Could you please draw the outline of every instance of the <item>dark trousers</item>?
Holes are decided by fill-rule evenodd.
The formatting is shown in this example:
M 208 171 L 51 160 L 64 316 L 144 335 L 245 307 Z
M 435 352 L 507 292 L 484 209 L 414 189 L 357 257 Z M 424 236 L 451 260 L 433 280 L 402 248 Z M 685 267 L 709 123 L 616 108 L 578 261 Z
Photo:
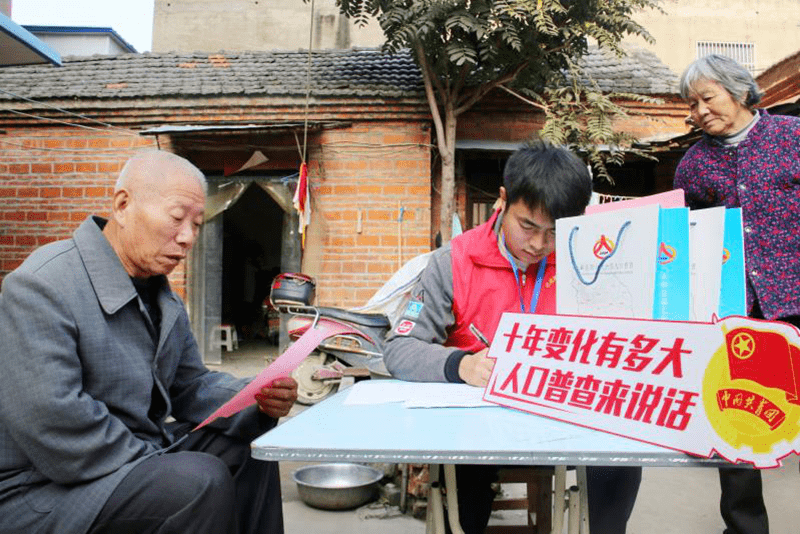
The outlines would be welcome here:
M 278 463 L 255 460 L 250 457 L 249 443 L 233 439 L 212 430 L 205 429 L 190 434 L 174 451 L 146 459 L 131 470 L 112 494 L 88 534 L 181 534 L 189 532 L 196 534 L 283 534 L 283 522 Z
M 589 529 L 592 534 L 625 534 L 628 521 L 633 510 L 642 478 L 642 468 L 634 466 L 606 467 L 596 467 L 590 466 L 586 468 L 587 480 L 587 490 L 589 513 Z
M 626 467 L 587 467 L 587 493 L 589 504 L 589 525 L 591 534 L 625 534 L 628 520 L 631 514 L 637 497 L 642 475 L 641 467 Z M 490 485 L 498 479 L 496 466 L 470 465 L 456 465 L 456 472 L 458 491 L 458 504 L 460 525 L 466 534 L 482 534 L 488 523 L 495 494 Z
M 753 469 L 731 468 L 719 468 L 719 474 L 721 491 L 720 506 L 721 513 L 726 526 L 724 534 L 768 534 L 768 518 L 762 492 L 762 479 L 761 472 Z
M 720 504 L 720 511 L 726 526 L 724 534 L 769 534 L 767 512 L 763 497 L 761 473 L 757 470 L 733 468 L 719 468 L 719 475 L 721 491 Z M 800 316 L 790 316 L 777 319 L 800 328 Z M 757 301 L 749 316 L 759 319 L 764 318 Z

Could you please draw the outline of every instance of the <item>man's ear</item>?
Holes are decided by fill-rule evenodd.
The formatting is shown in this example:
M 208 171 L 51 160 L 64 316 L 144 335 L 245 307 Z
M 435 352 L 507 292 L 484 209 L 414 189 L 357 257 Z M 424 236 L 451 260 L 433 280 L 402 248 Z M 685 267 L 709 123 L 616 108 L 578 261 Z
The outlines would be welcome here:
M 123 188 L 118 190 L 114 193 L 112 205 L 112 216 L 118 225 L 123 226 L 127 217 L 131 203 L 131 198 L 129 192 Z
M 505 188 L 502 185 L 499 189 L 499 197 L 493 206 L 494 210 L 501 209 L 499 210 L 505 211 L 506 206 L 507 202 L 507 193 Z

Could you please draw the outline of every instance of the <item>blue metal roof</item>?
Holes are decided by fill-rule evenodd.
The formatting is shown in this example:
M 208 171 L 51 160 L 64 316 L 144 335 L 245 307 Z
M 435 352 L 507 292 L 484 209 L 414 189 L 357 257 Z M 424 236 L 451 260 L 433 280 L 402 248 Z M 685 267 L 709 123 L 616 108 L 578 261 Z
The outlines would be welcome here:
M 0 65 L 4 66 L 49 63 L 56 65 L 61 65 L 61 59 L 59 54 L 24 28 L 15 23 L 4 14 L 0 13 Z

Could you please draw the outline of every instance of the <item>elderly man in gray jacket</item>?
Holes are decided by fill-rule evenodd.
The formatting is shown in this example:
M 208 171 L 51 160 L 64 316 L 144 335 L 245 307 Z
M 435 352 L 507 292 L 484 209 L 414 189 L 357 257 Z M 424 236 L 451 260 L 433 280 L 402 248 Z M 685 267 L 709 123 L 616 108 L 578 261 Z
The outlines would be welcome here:
M 296 397 L 296 383 L 290 378 L 280 379 L 256 396 L 257 405 L 196 432 L 188 433 L 247 383 L 226 374 L 209 371 L 202 363 L 183 303 L 170 289 L 166 277 L 186 256 L 202 223 L 205 203 L 205 180 L 201 172 L 183 158 L 165 152 L 149 151 L 133 157 L 123 169 L 114 193 L 110 220 L 88 217 L 70 239 L 43 246 L 5 278 L 0 293 L 0 337 L 3 346 L 0 379 L 0 533 L 135 533 L 152 532 L 231 533 L 238 532 L 281 533 L 283 529 L 277 464 L 251 460 L 248 442 L 276 424 L 276 419 L 287 414 Z

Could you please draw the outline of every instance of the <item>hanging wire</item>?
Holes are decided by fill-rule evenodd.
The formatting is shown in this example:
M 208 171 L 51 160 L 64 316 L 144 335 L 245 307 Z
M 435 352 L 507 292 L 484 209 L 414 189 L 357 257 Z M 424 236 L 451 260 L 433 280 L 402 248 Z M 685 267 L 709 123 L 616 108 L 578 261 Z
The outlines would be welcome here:
M 134 135 L 138 135 L 138 133 L 132 130 L 112 125 L 87 116 L 54 106 L 45 102 L 28 98 L 0 88 L 0 92 L 7 94 L 15 98 L 39 105 L 58 111 L 62 113 L 86 120 L 109 128 L 119 130 Z M 88 127 L 68 122 L 62 122 L 63 124 L 93 129 Z M 51 120 L 41 116 L 30 114 L 26 115 L 38 119 Z M 25 115 L 25 113 L 11 109 L 6 109 L 10 112 Z
M 311 12 L 309 32 L 309 38 L 308 55 L 306 81 L 306 96 L 304 116 L 303 146 L 301 152 L 301 157 L 302 163 L 307 163 L 306 159 L 307 149 L 308 116 L 311 86 L 310 81 L 310 76 L 312 64 L 313 29 L 314 21 L 315 1 L 311 0 Z
M 46 117 L 41 116 L 20 111 L 11 109 L 7 109 L 3 111 L 6 111 L 15 114 L 40 120 L 52 122 L 59 124 L 81 128 L 94 131 L 107 131 L 109 128 L 101 128 L 83 125 Z M 128 133 L 134 135 L 139 135 L 131 133 Z

